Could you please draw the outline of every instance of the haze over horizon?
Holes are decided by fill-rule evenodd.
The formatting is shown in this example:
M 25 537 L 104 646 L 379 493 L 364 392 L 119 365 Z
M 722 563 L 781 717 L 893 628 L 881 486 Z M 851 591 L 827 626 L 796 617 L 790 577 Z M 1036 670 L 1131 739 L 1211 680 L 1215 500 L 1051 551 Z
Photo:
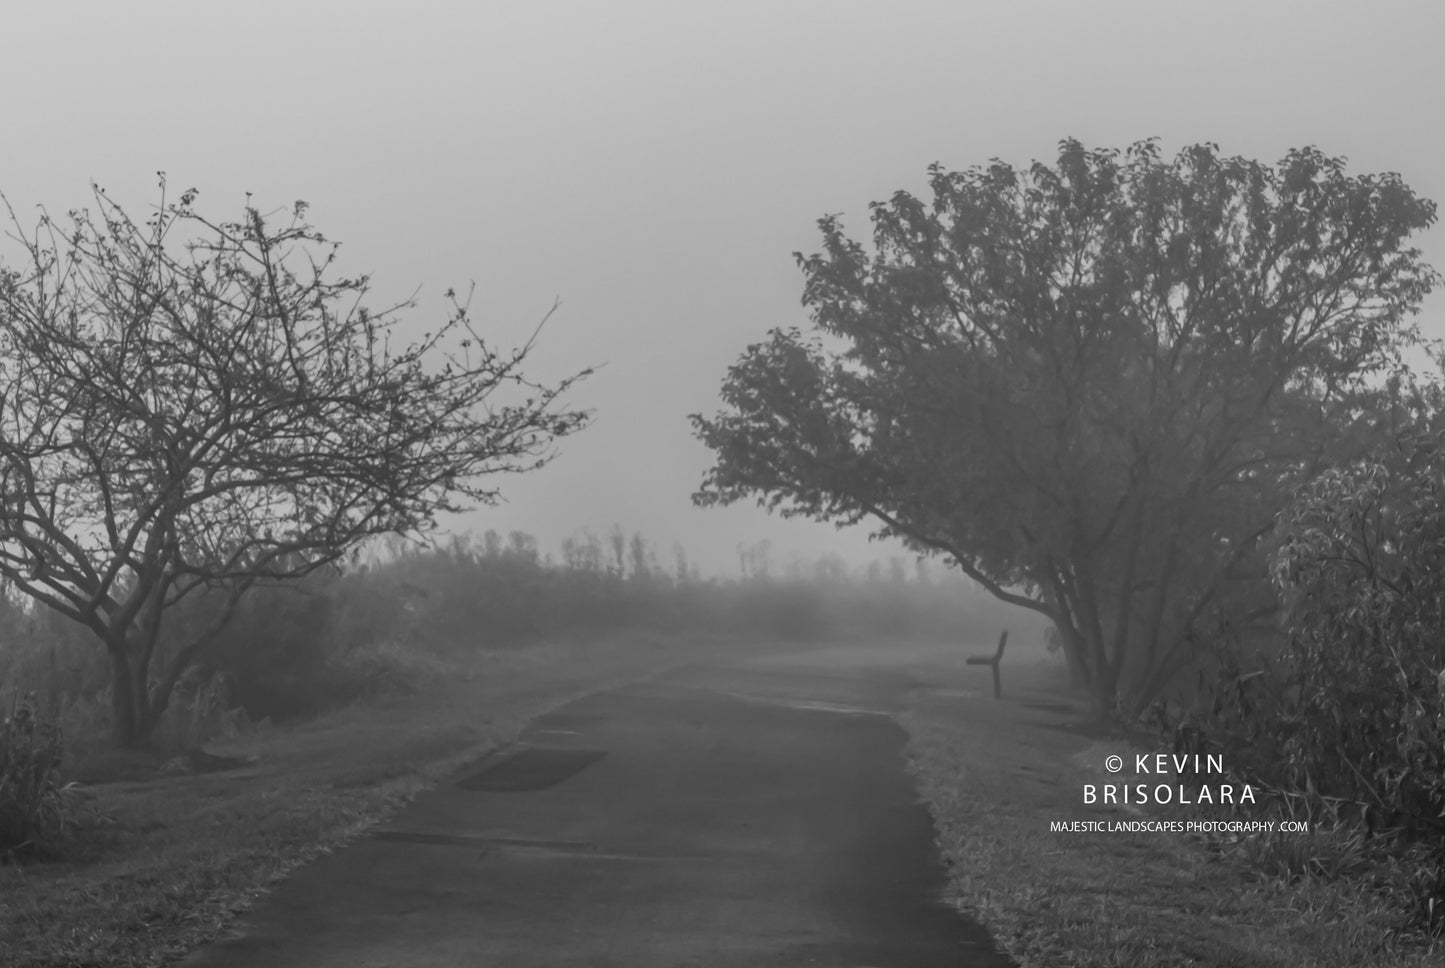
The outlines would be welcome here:
M 506 503 L 464 516 L 457 528 L 531 531 L 550 552 L 577 529 L 642 531 L 666 565 L 676 540 L 710 573 L 737 574 L 737 545 L 771 539 L 777 563 L 833 551 L 855 562 L 905 553 L 895 544 L 868 546 L 864 530 L 772 518 L 756 508 L 695 509 L 689 501 L 711 459 L 686 422 L 688 412 L 713 412 L 727 366 L 772 327 L 808 324 L 794 252 L 818 249 L 817 218 L 839 212 L 854 237 L 868 236 L 868 204 L 902 189 L 924 193 L 929 163 L 962 169 L 997 157 L 1016 165 L 1052 160 L 1063 137 L 1114 148 L 1158 136 L 1166 153 L 1206 140 L 1231 153 L 1271 162 L 1305 144 L 1348 157 L 1350 173 L 1397 171 L 1422 196 L 1445 199 L 1445 129 L 1433 121 L 1445 80 L 1438 48 L 1445 12 L 1425 0 L 1375 3 L 1225 2 L 1191 9 L 1127 0 L 1079 4 L 748 2 L 710 5 L 652 2 L 487 4 L 261 3 L 224 7 L 148 2 L 19 7 L 7 16 L 8 47 L 0 75 L 11 101 L 0 156 L 0 187 L 26 224 L 38 203 L 55 213 L 87 204 L 92 179 L 137 217 L 157 200 L 156 171 L 166 170 L 173 194 L 195 185 L 199 211 L 218 220 L 239 216 L 248 192 L 264 212 L 306 199 L 312 224 L 343 245 L 344 270 L 372 274 L 377 307 L 420 293 L 412 324 L 418 334 L 445 316 L 444 291 L 476 285 L 471 311 L 482 333 L 504 347 L 522 341 L 559 298 L 527 369 L 543 380 L 602 364 L 571 399 L 598 416 L 542 473 L 502 481 Z M 1445 295 L 1434 293 L 1418 322 L 1429 336 L 1445 338 Z M 1417 240 L 1434 266 L 1445 269 L 1445 245 L 1439 226 Z

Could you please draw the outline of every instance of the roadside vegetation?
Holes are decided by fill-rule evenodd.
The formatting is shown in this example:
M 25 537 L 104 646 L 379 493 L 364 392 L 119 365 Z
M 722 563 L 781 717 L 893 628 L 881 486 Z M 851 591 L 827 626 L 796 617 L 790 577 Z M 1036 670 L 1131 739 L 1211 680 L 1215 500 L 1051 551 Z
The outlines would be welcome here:
M 1155 735 L 1080 725 L 1088 706 L 1070 687 L 1062 662 L 1022 666 L 1007 668 L 1005 700 L 993 702 L 976 670 L 935 668 L 935 690 L 921 692 L 905 717 L 911 766 L 935 820 L 940 851 L 948 866 L 951 903 L 988 926 L 998 943 L 1025 968 L 1226 966 L 1237 968 L 1423 968 L 1439 964 L 1444 942 L 1426 932 L 1395 892 L 1409 882 L 1409 868 L 1389 852 L 1372 848 L 1355 829 L 1322 816 L 1307 833 L 1242 835 L 1138 831 L 1052 832 L 1051 823 L 1075 820 L 1208 819 L 1215 815 L 1196 806 L 1145 810 L 1083 805 L 1082 785 L 1113 779 L 1104 769 L 1105 756 L 1169 750 Z M 1264 805 L 1235 813 L 1234 819 L 1268 819 L 1272 812 Z M 957 690 L 976 689 L 979 698 L 959 701 Z
M 1034 673 L 1005 703 L 966 703 L 923 695 L 907 717 L 914 770 L 934 814 L 957 905 L 983 920 L 1021 965 L 1407 966 L 1439 965 L 1445 946 L 1445 589 L 1441 389 L 1427 382 L 1390 388 L 1398 407 L 1379 415 L 1378 445 L 1366 459 L 1330 469 L 1294 491 L 1268 551 L 1269 578 L 1280 602 L 1279 626 L 1268 636 L 1219 630 L 1209 658 L 1137 719 L 1092 724 L 1061 664 Z M 1102 769 L 1106 755 L 1162 754 L 1216 756 L 1224 768 L 1218 776 L 1185 772 L 1165 779 L 1195 796 L 1202 785 L 1250 786 L 1257 799 L 1247 805 L 1084 806 L 1082 786 L 1120 779 Z M 1292 822 L 1306 828 L 1198 833 L 1084 831 L 1050 832 L 1053 821 L 1153 819 Z M 1124 782 L 1158 783 L 1159 778 L 1124 775 Z

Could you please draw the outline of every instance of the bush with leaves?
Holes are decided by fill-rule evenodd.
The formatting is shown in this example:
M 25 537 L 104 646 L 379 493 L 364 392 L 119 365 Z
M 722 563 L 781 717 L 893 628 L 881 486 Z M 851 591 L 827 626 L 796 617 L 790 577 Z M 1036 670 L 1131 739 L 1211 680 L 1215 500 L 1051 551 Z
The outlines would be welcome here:
M 1305 491 L 1285 519 L 1287 538 L 1274 563 L 1274 576 L 1288 598 L 1293 663 L 1300 673 L 1299 733 L 1321 752 L 1313 782 L 1348 791 L 1400 812 L 1403 822 L 1445 834 L 1445 669 L 1445 508 L 1442 504 L 1445 476 L 1433 469 L 1401 479 L 1377 463 L 1327 474 Z
M 63 789 L 58 772 L 62 755 L 62 741 L 59 729 L 52 723 L 40 719 L 31 703 L 16 701 L 0 724 L 0 851 L 17 854 L 42 853 L 53 848 L 65 829 L 67 816 Z
M 1162 719 L 1180 752 L 1222 752 L 1232 771 L 1257 786 L 1282 816 L 1315 821 L 1352 860 L 1370 859 L 1367 878 L 1394 898 L 1419 926 L 1445 933 L 1445 385 L 1405 374 L 1360 397 L 1350 434 L 1361 444 L 1367 458 L 1343 461 L 1301 487 L 1279 517 L 1269 572 L 1281 606 L 1279 635 L 1251 658 L 1237 640 L 1217 642 L 1218 661 L 1182 720 Z M 1256 870 L 1335 877 L 1341 865 L 1317 863 L 1317 837 L 1301 843 L 1284 838 L 1257 845 Z
M 1279 816 L 1314 822 L 1315 836 L 1258 837 L 1245 854 L 1250 867 L 1263 876 L 1363 879 L 1389 895 L 1419 928 L 1445 930 L 1445 652 L 1445 560 L 1445 513 L 1440 506 L 1442 480 L 1428 432 L 1396 439 L 1400 446 L 1381 448 L 1375 458 L 1328 471 L 1300 490 L 1282 516 L 1270 575 L 1282 599 L 1282 642 L 1249 658 L 1237 641 L 1220 643 L 1219 664 L 1183 720 L 1171 723 L 1176 751 L 1224 753 L 1232 772 L 1256 786 Z
M 1375 461 L 1328 472 L 1304 489 L 1282 519 L 1281 544 L 1273 560 L 1273 577 L 1285 598 L 1291 646 L 1285 657 L 1296 693 L 1287 714 L 1275 725 L 1282 744 L 1284 779 L 1294 789 L 1357 802 L 1381 825 L 1409 842 L 1429 845 L 1434 875 L 1423 884 L 1421 901 L 1432 920 L 1445 922 L 1445 469 L 1426 445 L 1394 469 Z

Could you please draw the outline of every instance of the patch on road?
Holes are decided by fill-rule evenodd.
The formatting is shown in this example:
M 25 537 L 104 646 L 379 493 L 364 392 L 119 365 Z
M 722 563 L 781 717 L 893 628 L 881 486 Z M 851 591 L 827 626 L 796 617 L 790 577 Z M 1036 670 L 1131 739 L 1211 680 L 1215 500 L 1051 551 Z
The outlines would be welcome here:
M 535 721 L 534 727 L 544 727 L 550 730 L 576 730 L 603 722 L 606 718 L 601 715 L 564 710 L 546 714 Z
M 1064 714 L 1072 714 L 1076 711 L 1074 707 L 1067 703 L 1039 702 L 1025 702 L 1021 704 L 1028 708 L 1045 712 Z
M 887 712 L 882 710 L 849 704 L 791 697 L 760 695 L 728 691 L 720 691 L 715 694 L 750 703 L 768 705 L 807 711 L 826 712 L 854 716 L 890 716 Z
M 594 750 L 529 748 L 516 753 L 476 774 L 459 781 L 458 788 L 480 792 L 533 792 L 551 788 L 574 776 L 606 755 L 604 751 Z
M 509 848 L 528 849 L 565 854 L 590 854 L 599 852 L 596 844 L 583 842 L 502 837 L 495 837 L 388 829 L 371 834 L 371 840 L 443 846 L 474 847 L 486 849 L 495 848 Z

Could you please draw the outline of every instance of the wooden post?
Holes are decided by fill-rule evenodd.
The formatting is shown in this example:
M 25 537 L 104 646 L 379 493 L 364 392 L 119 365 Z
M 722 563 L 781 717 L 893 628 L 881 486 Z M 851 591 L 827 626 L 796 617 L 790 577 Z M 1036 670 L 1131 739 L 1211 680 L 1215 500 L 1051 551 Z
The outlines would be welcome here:
M 1004 630 L 1000 637 L 996 652 L 993 656 L 975 656 L 967 659 L 967 665 L 986 665 L 991 668 L 993 681 L 994 695 L 995 699 L 1001 698 L 1001 681 L 999 663 L 1003 654 L 1009 631 Z

